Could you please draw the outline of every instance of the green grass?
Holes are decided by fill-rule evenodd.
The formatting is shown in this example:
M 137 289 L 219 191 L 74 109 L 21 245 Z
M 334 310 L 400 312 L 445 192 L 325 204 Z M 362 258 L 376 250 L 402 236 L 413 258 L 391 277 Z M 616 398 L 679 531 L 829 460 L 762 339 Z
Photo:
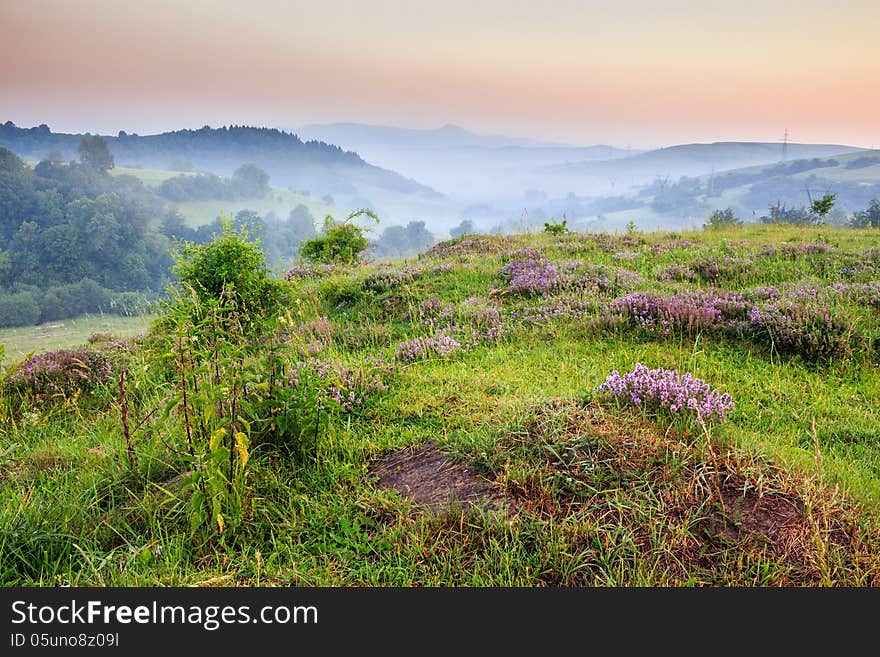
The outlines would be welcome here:
M 145 186 L 155 188 L 159 187 L 165 180 L 181 175 L 197 175 L 183 172 L 157 169 L 148 169 L 137 167 L 115 167 L 109 171 L 110 175 L 116 176 L 127 175 L 132 176 L 143 182 Z
M 230 201 L 223 200 L 179 203 L 173 205 L 185 218 L 188 224 L 194 228 L 213 222 L 221 213 L 234 214 L 243 209 L 255 210 L 263 217 L 271 211 L 284 220 L 293 208 L 302 203 L 307 207 L 318 225 L 327 213 L 339 218 L 348 213 L 336 206 L 323 203 L 319 199 L 279 187 L 272 187 L 265 198 Z M 157 188 L 167 179 L 180 175 L 197 175 L 165 170 L 122 167 L 116 167 L 110 171 L 111 175 L 131 175 L 140 180 L 148 187 Z
M 129 412 L 139 463 L 134 472 L 127 466 L 116 382 L 94 391 L 22 406 L 10 395 L 0 409 L 0 580 L 6 585 L 292 585 L 673 586 L 880 585 L 880 340 L 880 309 L 852 301 L 836 301 L 836 312 L 854 318 L 850 349 L 826 362 L 781 355 L 759 342 L 707 332 L 664 337 L 598 323 L 604 304 L 620 294 L 588 291 L 574 296 L 589 303 L 586 315 L 538 322 L 506 321 L 503 335 L 449 355 L 397 364 L 385 390 L 374 392 L 356 412 L 334 411 L 320 436 L 314 460 L 298 460 L 265 445 L 252 444 L 244 521 L 235 532 L 191 531 L 187 517 L 189 493 L 170 482 L 191 467 L 176 414 L 162 413 L 177 381 L 159 365 L 169 345 L 156 334 L 128 357 Z M 880 278 L 873 232 L 760 225 L 726 231 L 585 238 L 543 235 L 478 237 L 476 250 L 426 255 L 409 263 L 422 271 L 378 293 L 361 286 L 375 266 L 343 268 L 314 280 L 292 281 L 287 359 L 292 364 L 316 354 L 367 376 L 373 358 L 391 359 L 401 341 L 435 333 L 419 314 L 422 302 L 434 298 L 454 311 L 461 341 L 478 325 L 470 298 L 479 297 L 504 315 L 571 297 L 567 292 L 532 297 L 513 294 L 498 276 L 499 269 L 523 247 L 536 248 L 557 263 L 572 259 L 639 272 L 638 289 L 667 293 L 705 284 L 663 280 L 655 274 L 665 266 L 723 254 L 753 259 L 748 271 L 723 277 L 715 285 L 734 290 L 789 283 L 824 289 L 852 269 L 858 283 Z M 492 490 L 514 510 L 509 515 L 454 508 L 446 515 L 425 514 L 397 493 L 377 487 L 369 468 L 386 454 L 430 440 L 491 483 Z M 594 392 L 612 369 L 630 370 L 636 362 L 690 372 L 734 397 L 736 408 L 724 422 L 704 429 L 691 418 L 618 405 Z M 836 245 L 831 253 L 762 256 L 765 247 L 820 242 Z M 655 251 L 655 247 L 679 238 L 693 241 L 694 248 Z
M 210 223 L 216 219 L 221 212 L 234 215 L 239 211 L 245 209 L 253 210 L 265 217 L 269 212 L 273 212 L 282 219 L 286 218 L 290 211 L 299 204 L 306 205 L 318 226 L 327 213 L 338 219 L 343 218 L 348 213 L 336 206 L 324 204 L 320 200 L 274 186 L 265 198 L 230 201 L 208 201 L 179 203 L 174 206 L 183 215 L 190 226 L 195 227 Z
M 128 317 L 112 314 L 87 314 L 74 319 L 63 320 L 27 327 L 0 329 L 0 344 L 5 344 L 5 352 L 7 360 L 20 359 L 32 352 L 40 353 L 57 349 L 76 347 L 86 344 L 90 335 L 94 333 L 111 333 L 120 337 L 127 337 L 147 330 L 153 317 L 139 316 Z

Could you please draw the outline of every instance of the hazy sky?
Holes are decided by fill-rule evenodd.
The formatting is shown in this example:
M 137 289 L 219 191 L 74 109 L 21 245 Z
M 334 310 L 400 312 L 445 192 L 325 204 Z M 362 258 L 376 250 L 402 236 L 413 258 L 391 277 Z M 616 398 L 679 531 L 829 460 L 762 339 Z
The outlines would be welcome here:
M 56 131 L 133 132 L 145 134 L 178 128 L 235 123 L 293 128 L 308 122 L 348 121 L 431 128 L 451 121 L 482 133 L 509 134 L 585 144 L 598 142 L 641 147 L 696 141 L 779 140 L 787 127 L 795 141 L 840 143 L 880 147 L 880 0 L 807 0 L 597 1 L 445 0 L 441 2 L 230 0 L 0 0 L 0 119 L 26 126 L 47 123 Z

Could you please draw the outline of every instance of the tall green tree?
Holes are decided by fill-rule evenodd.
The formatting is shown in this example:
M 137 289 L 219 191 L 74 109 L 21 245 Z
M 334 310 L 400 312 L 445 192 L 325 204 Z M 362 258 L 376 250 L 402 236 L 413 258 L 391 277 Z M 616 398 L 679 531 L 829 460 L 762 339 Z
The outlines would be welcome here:
M 234 190 L 243 198 L 257 198 L 264 197 L 269 191 L 269 175 L 262 169 L 251 163 L 240 165 L 240 167 L 234 172 L 230 182 Z
M 97 135 L 93 136 L 85 136 L 80 140 L 79 149 L 80 160 L 83 165 L 93 170 L 103 173 L 114 167 L 114 161 L 106 141 L 100 136 Z

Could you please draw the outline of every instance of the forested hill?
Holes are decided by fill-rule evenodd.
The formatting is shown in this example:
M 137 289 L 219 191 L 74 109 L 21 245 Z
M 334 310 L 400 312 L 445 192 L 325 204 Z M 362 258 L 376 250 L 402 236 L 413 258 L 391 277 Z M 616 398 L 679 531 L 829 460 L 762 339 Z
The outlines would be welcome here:
M 269 172 L 276 184 L 289 185 L 319 193 L 352 193 L 361 184 L 405 194 L 416 194 L 429 197 L 438 195 L 433 190 L 401 175 L 369 164 L 357 154 L 320 141 L 303 141 L 297 135 L 275 129 L 241 126 L 214 128 L 206 126 L 197 130 L 185 129 L 153 135 L 142 136 L 121 131 L 115 136 L 104 136 L 117 165 L 151 168 L 205 170 L 229 176 L 242 162 L 252 162 Z M 66 160 L 77 159 L 81 134 L 54 133 L 46 124 L 31 128 L 22 128 L 9 121 L 0 125 L 0 144 L 26 159 L 41 160 L 50 156 Z

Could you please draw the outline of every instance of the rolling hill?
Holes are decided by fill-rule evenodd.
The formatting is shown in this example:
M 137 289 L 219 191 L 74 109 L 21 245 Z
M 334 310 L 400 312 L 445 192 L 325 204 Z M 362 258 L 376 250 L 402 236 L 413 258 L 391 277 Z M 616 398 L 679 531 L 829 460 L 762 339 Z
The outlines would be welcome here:
M 367 160 L 380 166 L 403 172 L 454 198 L 474 202 L 499 202 L 502 207 L 506 201 L 520 198 L 523 190 L 546 187 L 549 183 L 546 176 L 536 175 L 535 170 L 548 165 L 582 161 L 603 160 L 626 157 L 634 152 L 607 145 L 576 146 L 505 136 L 481 135 L 450 124 L 435 129 L 421 130 L 358 124 L 318 124 L 303 126 L 298 133 L 312 139 L 328 141 L 358 152 Z
M 618 176 L 623 183 L 640 184 L 651 181 L 658 177 L 675 179 L 681 176 L 695 176 L 759 165 L 766 165 L 788 160 L 830 157 L 865 150 L 854 146 L 827 144 L 788 144 L 784 153 L 782 144 L 761 142 L 718 142 L 706 144 L 682 144 L 640 153 L 624 160 L 586 161 L 547 166 L 542 171 L 566 179 L 583 181 Z
M 755 225 L 680 234 L 469 235 L 437 245 L 410 263 L 301 266 L 277 285 L 286 294 L 277 323 L 257 310 L 231 316 L 254 332 L 247 342 L 233 322 L 192 324 L 188 294 L 142 338 L 94 337 L 78 350 L 40 354 L 22 368 L 0 369 L 0 402 L 5 421 L 0 517 L 0 584 L 7 586 L 192 586 L 197 585 L 399 587 L 880 586 L 880 397 L 877 230 Z
M 206 126 L 197 130 L 184 129 L 160 134 L 142 136 L 121 131 L 115 136 L 104 136 L 117 165 L 158 169 L 183 168 L 208 171 L 229 176 L 241 163 L 252 162 L 269 172 L 275 185 L 293 186 L 318 194 L 358 195 L 360 186 L 368 186 L 396 194 L 428 199 L 441 198 L 437 192 L 411 179 L 367 163 L 358 154 L 321 141 L 304 141 L 294 134 L 274 129 L 239 126 L 212 128 Z M 8 121 L 0 126 L 0 144 L 27 159 L 42 159 L 54 151 L 65 159 L 76 159 L 81 134 L 53 133 L 47 125 L 25 129 Z

